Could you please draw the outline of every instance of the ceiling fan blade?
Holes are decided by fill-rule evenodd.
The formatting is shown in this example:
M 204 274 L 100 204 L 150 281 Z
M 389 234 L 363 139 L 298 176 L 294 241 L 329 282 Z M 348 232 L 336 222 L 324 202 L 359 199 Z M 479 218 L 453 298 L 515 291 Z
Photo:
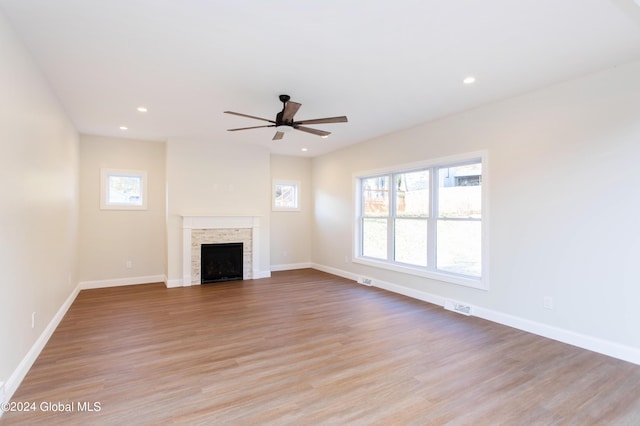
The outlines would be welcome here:
M 282 119 L 285 122 L 292 122 L 295 114 L 301 106 L 301 104 L 295 102 L 289 101 L 285 104 L 283 112 Z
M 294 123 L 295 124 L 317 124 L 334 123 L 347 122 L 348 120 L 346 116 L 340 116 L 336 117 L 333 117 L 317 119 L 306 120 L 302 120 Z
M 285 132 L 277 131 L 272 140 L 279 140 L 283 138 Z
M 269 122 L 275 124 L 275 121 L 259 117 L 249 115 L 235 112 L 229 111 L 224 111 L 224 113 L 240 116 Z
M 327 136 L 331 134 L 331 132 L 324 131 L 296 125 L 295 127 L 294 125 L 294 129 L 309 133 L 320 136 Z
M 273 125 L 254 126 L 250 127 L 236 128 L 231 129 L 227 129 L 227 131 L 233 131 L 244 130 L 262 128 L 271 127 L 275 127 L 275 124 L 271 124 Z

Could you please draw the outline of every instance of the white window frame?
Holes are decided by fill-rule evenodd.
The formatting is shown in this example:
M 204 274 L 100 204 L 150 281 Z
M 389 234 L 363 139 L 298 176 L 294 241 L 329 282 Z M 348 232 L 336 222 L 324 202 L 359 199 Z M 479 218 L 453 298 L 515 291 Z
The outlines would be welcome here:
M 272 186 L 272 211 L 300 211 L 300 190 L 301 186 L 299 181 L 293 180 L 273 179 Z M 295 207 L 285 207 L 276 205 L 277 191 L 278 186 L 285 186 L 283 185 L 295 187 L 294 199 Z
M 101 180 L 100 203 L 100 210 L 147 210 L 148 191 L 147 190 L 147 172 L 140 170 L 121 169 L 101 168 Z M 141 179 L 141 202 L 139 203 L 114 202 L 110 201 L 109 187 L 109 181 L 111 177 L 131 177 Z
M 484 290 L 489 290 L 489 190 L 488 155 L 487 151 L 478 151 L 469 153 L 423 161 L 392 166 L 380 169 L 357 172 L 353 174 L 354 199 L 355 203 L 353 233 L 353 262 L 374 267 L 423 277 Z M 482 165 L 482 183 L 481 187 L 482 195 L 481 232 L 481 277 L 475 277 L 437 270 L 433 261 L 435 257 L 431 255 L 427 267 L 408 265 L 394 261 L 390 255 L 387 259 L 378 259 L 362 256 L 362 204 L 361 179 L 384 175 L 393 176 L 394 173 L 404 173 L 427 168 L 432 170 L 439 167 L 452 167 L 472 163 L 479 161 Z M 435 234 L 432 226 L 430 230 L 427 244 L 429 252 L 434 253 L 435 247 Z M 438 185 L 437 178 L 430 173 L 430 185 L 433 193 L 433 186 Z M 437 208 L 437 200 L 435 195 L 431 194 L 432 212 Z M 392 239 L 388 238 L 388 251 L 392 253 Z M 431 223 L 437 223 L 437 217 L 434 217 Z M 388 217 L 393 218 L 391 211 Z M 390 203 L 392 197 L 390 193 Z

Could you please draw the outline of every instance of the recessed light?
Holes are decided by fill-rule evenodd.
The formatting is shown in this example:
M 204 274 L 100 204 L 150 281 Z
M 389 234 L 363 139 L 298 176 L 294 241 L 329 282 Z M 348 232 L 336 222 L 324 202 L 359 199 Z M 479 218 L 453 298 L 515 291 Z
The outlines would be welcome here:
M 472 76 L 468 76 L 464 78 L 463 83 L 467 85 L 472 84 L 476 81 L 476 78 Z
M 329 137 L 328 135 L 324 135 L 320 137 L 323 138 L 325 139 Z
M 120 126 L 120 128 L 119 126 L 120 130 L 128 130 L 128 127 L 124 126 Z
M 148 111 L 147 108 L 143 107 L 139 107 L 138 106 L 137 111 L 142 112 L 146 112 Z
M 308 151 L 308 148 L 302 148 L 301 151 L 306 152 Z

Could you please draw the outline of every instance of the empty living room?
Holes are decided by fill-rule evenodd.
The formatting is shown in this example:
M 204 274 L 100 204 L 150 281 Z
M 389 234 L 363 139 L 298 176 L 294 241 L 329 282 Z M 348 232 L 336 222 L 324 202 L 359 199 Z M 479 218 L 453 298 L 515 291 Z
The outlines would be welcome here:
M 0 0 L 0 166 L 4 175 L 0 216 L 0 424 L 440 425 L 640 425 L 640 290 L 637 267 L 640 256 L 640 174 L 635 172 L 640 149 L 640 0 L 448 1 L 303 2 L 127 0 Z

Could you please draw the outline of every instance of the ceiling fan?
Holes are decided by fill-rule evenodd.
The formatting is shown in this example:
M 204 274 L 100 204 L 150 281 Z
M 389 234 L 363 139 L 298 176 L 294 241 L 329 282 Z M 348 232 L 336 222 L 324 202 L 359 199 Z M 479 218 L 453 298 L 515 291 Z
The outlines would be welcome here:
M 277 113 L 275 121 L 263 118 L 235 112 L 229 111 L 224 111 L 224 113 L 251 118 L 272 123 L 267 125 L 229 129 L 227 131 L 235 131 L 260 128 L 272 127 L 276 127 L 276 133 L 272 140 L 278 140 L 282 139 L 285 133 L 291 129 L 298 130 L 323 137 L 327 137 L 331 132 L 306 127 L 305 125 L 310 124 L 339 123 L 348 121 L 346 116 L 342 116 L 325 118 L 306 120 L 294 121 L 294 117 L 301 105 L 300 103 L 292 102 L 289 95 L 280 95 L 279 98 L 283 105 L 283 110 Z

